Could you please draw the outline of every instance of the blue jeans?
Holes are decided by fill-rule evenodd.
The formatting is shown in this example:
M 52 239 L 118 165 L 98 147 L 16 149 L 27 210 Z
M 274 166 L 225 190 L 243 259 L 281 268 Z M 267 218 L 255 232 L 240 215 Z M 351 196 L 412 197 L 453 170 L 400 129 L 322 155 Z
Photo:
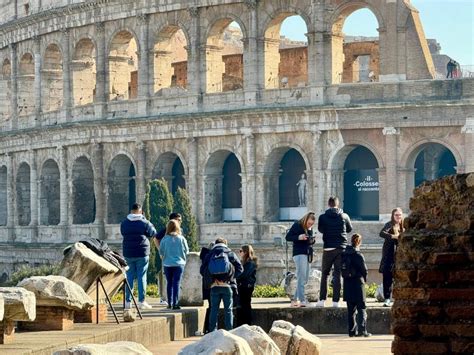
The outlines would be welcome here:
M 137 279 L 138 289 L 138 302 L 145 302 L 145 296 L 147 284 L 147 273 L 149 261 L 149 257 L 147 256 L 145 257 L 133 257 L 135 258 L 124 257 L 127 263 L 129 268 L 126 273 L 127 280 L 133 290 L 134 280 Z M 126 302 L 131 302 L 131 295 L 127 288 L 126 293 Z
M 308 260 L 308 255 L 297 255 L 292 257 L 296 266 L 297 285 L 294 298 L 295 301 L 300 300 L 298 301 L 305 302 L 305 286 L 309 279 L 310 267 Z
M 221 299 L 224 305 L 225 327 L 228 331 L 232 330 L 233 326 L 233 315 L 232 311 L 233 303 L 233 295 L 231 287 L 221 286 L 215 286 L 211 288 L 210 295 L 210 306 L 209 327 L 209 331 L 211 332 L 217 329 L 218 315 Z
M 170 267 L 164 266 L 164 272 L 167 282 L 167 294 L 168 304 L 171 306 L 177 306 L 179 301 L 180 284 L 181 280 L 184 270 L 184 266 L 178 266 Z

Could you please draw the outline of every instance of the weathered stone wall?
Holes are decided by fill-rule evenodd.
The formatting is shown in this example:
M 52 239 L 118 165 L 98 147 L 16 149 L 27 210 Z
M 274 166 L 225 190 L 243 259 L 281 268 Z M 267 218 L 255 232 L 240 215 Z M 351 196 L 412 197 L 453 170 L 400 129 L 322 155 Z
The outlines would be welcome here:
M 405 222 L 407 229 L 399 241 L 396 260 L 395 281 L 393 295 L 395 302 L 392 310 L 395 339 L 391 350 L 396 354 L 465 354 L 474 352 L 474 289 L 473 285 L 474 273 L 474 173 L 448 177 L 434 182 L 425 183 L 415 190 L 414 196 L 410 202 L 411 214 Z

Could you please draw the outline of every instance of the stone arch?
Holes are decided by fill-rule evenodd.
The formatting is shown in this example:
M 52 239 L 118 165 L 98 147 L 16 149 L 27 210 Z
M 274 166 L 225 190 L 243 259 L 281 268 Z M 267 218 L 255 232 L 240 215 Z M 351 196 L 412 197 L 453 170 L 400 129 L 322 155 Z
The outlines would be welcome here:
M 344 44 L 343 26 L 347 18 L 357 11 L 363 9 L 368 9 L 374 16 L 378 24 L 378 30 L 385 28 L 385 22 L 382 15 L 377 7 L 368 1 L 346 1 L 337 8 L 331 18 L 329 19 L 327 32 L 331 34 L 331 43 L 332 53 L 331 57 L 332 69 L 332 83 L 337 84 L 343 82 L 378 81 L 380 73 L 380 66 L 378 60 L 380 57 L 380 48 L 383 44 L 380 43 L 380 36 L 378 41 L 367 41 L 362 43 Z
M 6 226 L 8 221 L 8 212 L 9 208 L 8 199 L 8 195 L 7 190 L 8 192 L 7 175 L 7 167 L 4 165 L 0 165 L 0 206 L 4 206 L 0 210 L 0 226 Z
M 187 47 L 189 43 L 189 37 L 183 26 L 176 24 L 168 24 L 160 29 L 155 36 L 154 45 L 154 92 L 156 93 L 163 89 L 175 87 L 186 89 L 188 82 L 188 51 Z
M 40 183 L 40 224 L 45 225 L 58 225 L 60 221 L 60 173 L 58 165 L 53 159 L 47 159 L 44 163 L 41 170 Z
M 109 224 L 118 224 L 126 217 L 132 204 L 136 202 L 136 185 L 135 181 L 136 175 L 136 169 L 134 164 L 128 156 L 124 154 L 117 154 L 112 160 L 109 166 L 107 176 L 108 195 L 107 212 L 107 220 Z
M 186 182 L 185 178 L 187 170 L 185 167 L 184 161 L 181 154 L 177 152 L 169 151 L 160 155 L 156 161 L 153 169 L 151 179 L 163 179 L 167 182 L 169 190 L 174 194 L 178 187 L 186 188 Z
M 139 51 L 137 38 L 132 31 L 122 29 L 115 32 L 109 45 L 108 60 L 109 88 L 109 96 L 110 100 L 125 100 L 138 98 L 138 51 Z
M 232 31 L 229 26 L 235 22 L 239 27 L 243 39 L 246 35 L 245 28 L 240 19 L 233 15 L 222 15 L 226 17 L 221 17 L 210 24 L 208 28 L 205 42 L 206 44 L 206 92 L 211 93 L 216 92 L 233 91 L 243 89 L 244 67 L 243 61 L 244 51 L 243 46 L 225 46 L 224 37 L 227 31 Z
M 293 48 L 283 49 L 280 32 L 283 22 L 288 18 L 294 16 L 300 16 L 306 24 L 306 32 L 312 26 L 309 18 L 304 12 L 296 8 L 290 7 L 284 10 L 281 9 L 274 13 L 265 23 L 263 38 L 264 38 L 264 81 L 265 89 L 274 89 L 282 87 L 294 87 L 308 84 L 308 57 L 307 44 L 300 48 Z M 295 67 L 307 69 L 295 75 L 294 70 Z M 293 65 L 287 64 L 292 61 L 296 61 Z M 289 70 L 286 70 L 288 67 L 293 67 Z
M 400 161 L 400 165 L 406 168 L 409 168 L 413 166 L 417 156 L 426 144 L 438 144 L 443 146 L 447 148 L 453 155 L 458 165 L 459 166 L 463 166 L 464 162 L 460 153 L 458 149 L 454 145 L 447 141 L 441 139 L 431 138 L 423 138 L 415 143 L 406 150 L 402 156 Z
M 11 63 L 9 59 L 5 58 L 2 63 L 2 69 L 0 81 L 0 100 L 3 104 L 0 107 L 0 122 L 8 119 L 10 114 L 11 108 L 10 102 L 11 94 Z
M 34 58 L 32 54 L 27 52 L 22 55 L 19 64 L 18 91 L 18 114 L 22 116 L 30 114 L 34 112 L 35 104 L 34 84 L 35 72 L 35 68 Z
M 79 106 L 93 103 L 95 99 L 96 83 L 96 46 L 92 39 L 88 38 L 81 38 L 75 46 L 71 66 L 73 85 L 73 98 L 74 106 Z
M 242 221 L 242 211 L 241 207 L 242 195 L 241 177 L 242 169 L 242 161 L 236 154 L 229 150 L 221 149 L 210 154 L 205 166 L 204 173 L 204 182 L 205 218 L 205 223 L 216 223 L 224 221 Z M 229 210 L 225 212 L 224 199 L 224 193 L 226 197 L 233 198 L 238 195 L 240 206 L 233 211 Z M 240 190 L 237 194 L 234 192 L 224 192 L 224 187 L 236 187 L 235 186 L 240 183 Z M 235 203 L 235 201 L 227 201 L 230 205 Z M 224 168 L 228 168 L 225 172 Z M 235 174 L 238 175 L 237 179 Z
M 59 110 L 62 106 L 63 98 L 63 58 L 61 50 L 58 45 L 53 43 L 48 45 L 45 50 L 43 58 L 42 75 L 42 108 L 44 112 Z
M 31 220 L 31 199 L 30 166 L 26 162 L 22 162 L 19 166 L 16 177 L 16 206 L 18 222 L 19 226 L 26 226 L 30 224 Z
M 94 222 L 96 213 L 96 202 L 94 190 L 94 174 L 91 162 L 86 156 L 79 156 L 74 162 L 72 169 L 72 224 L 89 224 Z
M 328 169 L 337 170 L 342 170 L 344 167 L 344 162 L 347 157 L 355 147 L 360 146 L 368 149 L 375 157 L 377 161 L 379 168 L 384 168 L 385 164 L 381 154 L 376 147 L 370 144 L 365 141 L 357 140 L 349 140 L 351 141 L 346 141 L 344 145 L 339 146 L 338 148 L 334 149 L 328 160 Z
M 310 171 L 310 165 L 305 153 L 301 148 L 291 144 L 274 146 L 265 162 L 264 175 L 264 189 L 265 193 L 264 202 L 265 207 L 264 218 L 265 221 L 271 221 L 288 220 L 298 218 L 307 210 L 307 206 L 299 206 L 298 189 L 297 184 L 304 173 L 306 182 Z M 309 188 L 307 183 L 306 188 L 306 197 L 309 196 Z M 291 190 L 292 186 L 295 189 Z

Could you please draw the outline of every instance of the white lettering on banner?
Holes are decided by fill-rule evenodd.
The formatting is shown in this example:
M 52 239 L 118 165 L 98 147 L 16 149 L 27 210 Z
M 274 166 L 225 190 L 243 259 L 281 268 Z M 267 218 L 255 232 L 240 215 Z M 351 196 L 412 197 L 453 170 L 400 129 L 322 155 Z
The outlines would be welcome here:
M 354 185 L 357 189 L 357 191 L 362 192 L 379 191 L 379 182 L 375 180 L 370 176 L 368 176 L 362 181 L 357 180 L 354 184 Z

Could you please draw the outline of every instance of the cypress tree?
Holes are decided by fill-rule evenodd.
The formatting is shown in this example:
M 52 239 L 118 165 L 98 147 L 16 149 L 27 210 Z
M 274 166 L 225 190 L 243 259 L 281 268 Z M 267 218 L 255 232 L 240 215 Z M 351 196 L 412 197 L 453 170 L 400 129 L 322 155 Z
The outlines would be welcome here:
M 174 198 L 174 212 L 180 213 L 182 217 L 181 227 L 183 235 L 187 240 L 190 251 L 199 251 L 198 238 L 198 232 L 196 220 L 195 216 L 192 213 L 191 205 L 191 201 L 188 194 L 186 190 L 179 187 L 175 193 Z

